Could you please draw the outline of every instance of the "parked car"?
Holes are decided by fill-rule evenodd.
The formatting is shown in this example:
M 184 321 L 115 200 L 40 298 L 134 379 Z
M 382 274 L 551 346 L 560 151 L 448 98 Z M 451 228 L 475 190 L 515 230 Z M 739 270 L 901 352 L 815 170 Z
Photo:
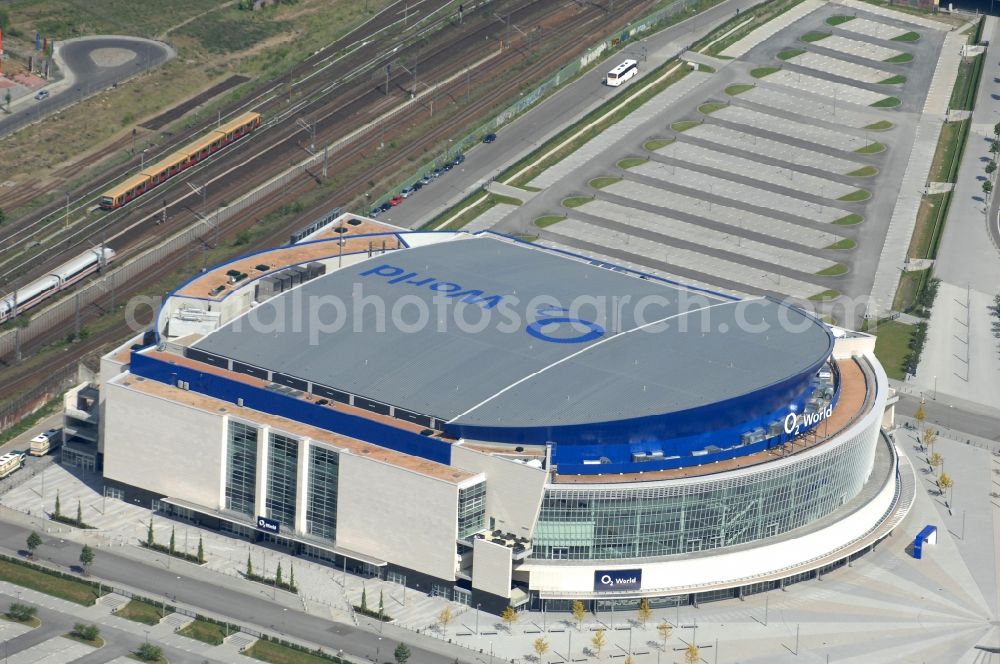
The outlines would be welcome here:
M 40 101 L 48 98 L 50 94 L 48 90 L 41 90 L 35 95 L 35 99 Z
M 424 183 L 422 180 L 415 182 L 412 188 L 414 192 L 418 191 L 422 189 L 424 185 Z
M 380 211 L 385 212 L 391 209 L 394 206 L 389 202 L 384 202 L 379 208 Z
M 421 179 L 418 184 L 424 185 L 428 184 L 432 181 L 434 176 L 432 174 L 428 174 L 421 178 Z
M 451 170 L 454 166 L 453 163 L 449 162 L 445 164 L 444 164 L 441 169 L 443 172 L 447 172 Z
M 465 159 L 464 154 L 458 154 L 454 159 L 452 163 L 453 166 L 457 166 L 463 163 Z
M 414 193 L 415 193 L 416 189 L 412 186 L 404 188 L 400 193 L 403 198 L 407 198 Z
M 404 199 L 404 197 L 400 195 L 396 195 L 398 196 L 393 197 L 390 201 L 391 206 L 398 206 Z
M 382 211 L 380 207 L 376 207 L 371 210 L 371 211 L 369 216 L 373 218 L 374 218 L 380 215 Z
M 495 142 L 498 136 L 494 133 L 490 133 L 483 137 L 483 143 L 489 144 Z
M 440 168 L 436 168 L 432 173 L 431 175 L 433 178 L 437 178 L 441 176 L 443 172 L 444 171 Z

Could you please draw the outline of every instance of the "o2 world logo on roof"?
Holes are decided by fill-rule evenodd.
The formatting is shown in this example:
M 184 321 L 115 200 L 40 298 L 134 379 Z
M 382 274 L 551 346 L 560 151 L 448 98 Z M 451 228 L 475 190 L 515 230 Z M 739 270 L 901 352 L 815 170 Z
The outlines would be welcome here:
M 545 306 L 539 308 L 535 313 L 539 318 L 526 326 L 525 331 L 531 336 L 539 340 L 554 343 L 566 344 L 587 343 L 602 337 L 606 330 L 595 322 L 569 316 L 569 310 L 563 307 Z M 468 289 L 454 282 L 441 281 L 434 277 L 423 277 L 417 272 L 408 271 L 404 268 L 388 264 L 384 264 L 359 273 L 364 277 L 375 276 L 386 277 L 388 284 L 426 287 L 437 295 L 471 304 L 478 304 L 487 310 L 495 309 L 506 298 L 503 294 L 486 295 L 482 289 Z

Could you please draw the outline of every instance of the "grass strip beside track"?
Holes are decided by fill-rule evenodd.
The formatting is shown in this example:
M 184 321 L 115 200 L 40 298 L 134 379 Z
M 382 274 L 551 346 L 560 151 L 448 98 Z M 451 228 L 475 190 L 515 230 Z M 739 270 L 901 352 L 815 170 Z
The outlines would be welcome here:
M 278 643 L 263 640 L 259 640 L 242 654 L 248 657 L 273 664 L 328 664 L 332 662 L 343 662 L 339 658 L 323 653 L 300 650 Z M 387 658 L 392 653 L 386 652 Z
M 717 55 L 739 41 L 764 24 L 778 16 L 785 13 L 803 1 L 801 0 L 781 0 L 781 1 L 765 3 L 743 14 L 737 14 L 723 24 L 709 35 L 703 38 L 691 46 L 692 51 L 705 52 L 711 55 Z

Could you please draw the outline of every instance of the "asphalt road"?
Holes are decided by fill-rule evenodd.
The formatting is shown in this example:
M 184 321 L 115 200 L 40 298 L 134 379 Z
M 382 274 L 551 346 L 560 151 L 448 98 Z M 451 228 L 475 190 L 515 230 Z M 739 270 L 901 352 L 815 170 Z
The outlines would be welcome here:
M 0 136 L 13 132 L 71 105 L 90 95 L 112 86 L 146 70 L 157 67 L 173 57 L 175 52 L 165 44 L 140 38 L 109 36 L 100 36 L 69 40 L 61 43 L 56 58 L 64 75 L 64 79 L 44 86 L 51 94 L 46 100 L 36 101 L 33 93 L 12 102 L 13 113 L 0 115 Z M 97 49 L 113 49 L 131 50 L 135 57 L 117 66 L 99 66 L 91 56 Z
M 320 644 L 330 653 L 342 648 L 346 653 L 375 662 L 377 653 L 380 663 L 389 661 L 398 642 L 405 641 L 412 651 L 411 664 L 438 664 L 459 657 L 459 661 L 472 661 L 468 654 L 431 639 L 388 625 L 380 636 L 370 622 L 361 625 L 371 625 L 372 629 L 364 629 L 307 614 L 292 607 L 283 606 L 269 599 L 187 577 L 182 568 L 164 569 L 118 555 L 106 549 L 98 549 L 90 573 L 93 578 L 134 588 L 154 597 L 164 596 L 176 602 L 230 618 L 233 622 L 259 626 L 273 633 Z M 80 544 L 46 537 L 45 542 L 36 553 L 36 558 L 67 569 L 78 566 Z M 0 548 L 12 551 L 22 550 L 30 529 L 5 522 L 0 532 Z M 420 645 L 421 640 L 440 651 L 435 652 Z

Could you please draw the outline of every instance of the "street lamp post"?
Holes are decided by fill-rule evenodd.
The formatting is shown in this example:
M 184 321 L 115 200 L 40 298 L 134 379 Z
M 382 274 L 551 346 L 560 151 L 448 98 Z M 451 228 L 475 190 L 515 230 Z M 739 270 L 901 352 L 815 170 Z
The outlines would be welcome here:
M 479 618 L 481 603 L 477 603 L 476 610 L 476 634 L 478 637 L 479 633 Z

